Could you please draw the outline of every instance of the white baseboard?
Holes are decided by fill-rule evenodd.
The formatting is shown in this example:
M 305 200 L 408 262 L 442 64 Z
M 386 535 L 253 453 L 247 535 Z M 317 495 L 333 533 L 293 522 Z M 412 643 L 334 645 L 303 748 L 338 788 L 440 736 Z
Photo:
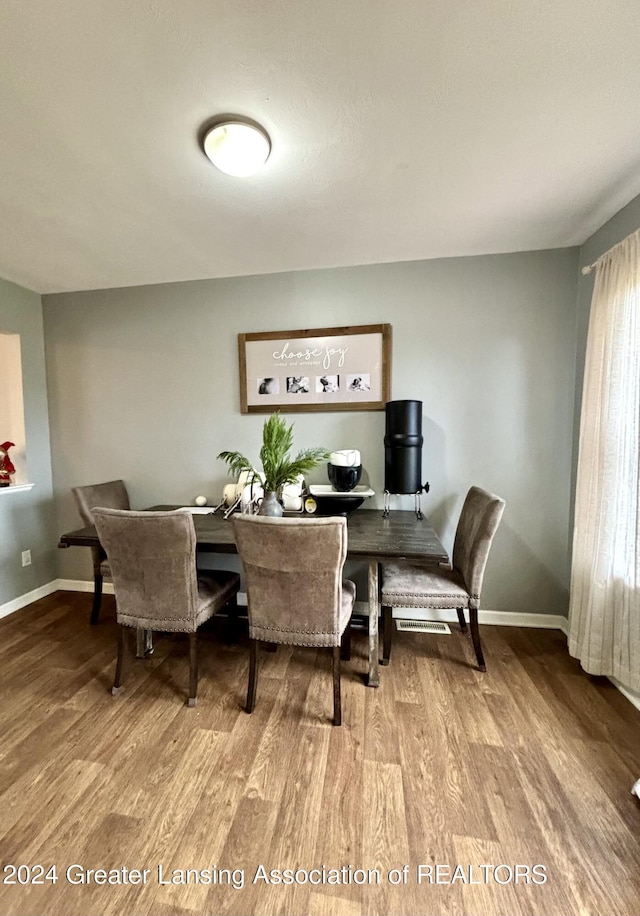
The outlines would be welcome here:
M 56 579 L 15 599 L 0 606 L 0 619 L 10 615 L 36 601 L 60 590 L 92 593 L 94 589 L 94 581 Z M 102 589 L 105 594 L 114 594 L 113 583 L 105 582 Z
M 613 684 L 625 697 L 628 700 L 640 711 L 640 695 L 630 690 L 616 679 L 612 677 L 608 678 Z
M 82 580 L 56 579 L 58 590 L 85 592 L 94 592 L 94 584 L 93 580 L 89 581 Z M 103 582 L 103 593 L 113 595 L 114 589 L 112 582 Z
M 486 610 L 479 610 L 479 622 L 484 625 L 493 625 L 553 629 L 559 629 L 566 634 L 568 626 L 567 618 L 557 615 L 505 612 Z M 7 616 L 42 598 L 60 590 L 91 593 L 94 588 L 94 581 L 63 579 L 57 579 L 0 606 L 0 618 Z M 414 620 L 427 620 L 449 622 L 457 622 L 457 612 L 453 610 L 437 610 L 429 611 L 413 608 L 394 608 L 393 617 Z M 615 687 L 640 711 L 640 697 L 613 678 L 609 678 Z M 356 605 L 356 613 L 368 616 L 368 603 L 359 601 Z M 105 582 L 102 589 L 105 594 L 114 594 L 113 582 Z M 242 606 L 246 606 L 246 593 L 241 591 L 238 595 L 238 603 Z
M 54 580 L 48 583 L 20 596 L 17 598 L 0 606 L 0 618 L 6 617 L 30 604 L 59 590 L 58 580 Z
M 488 610 L 479 610 L 479 620 L 481 624 L 552 629 L 560 629 L 566 632 L 566 618 L 559 615 L 554 615 L 526 613 L 501 612 Z M 446 610 L 431 610 L 412 608 L 394 608 L 393 613 L 394 618 L 452 622 L 458 622 L 456 609 Z M 93 592 L 93 581 L 71 580 L 59 579 L 57 587 L 61 590 Z M 361 615 L 368 616 L 369 607 L 367 601 L 356 601 L 355 613 Z M 247 607 L 247 594 L 243 591 L 239 591 L 237 599 L 239 607 Z M 105 582 L 102 589 L 105 594 L 114 594 L 113 583 Z
M 614 677 L 607 677 L 611 682 L 625 697 L 635 707 L 640 711 L 640 693 L 631 690 Z M 563 623 L 560 628 L 564 634 L 568 636 L 568 618 L 561 618 Z

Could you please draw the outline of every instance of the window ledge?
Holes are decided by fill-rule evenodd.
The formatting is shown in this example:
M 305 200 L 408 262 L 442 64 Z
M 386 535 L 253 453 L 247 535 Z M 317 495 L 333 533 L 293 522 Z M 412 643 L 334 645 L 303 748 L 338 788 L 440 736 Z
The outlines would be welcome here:
M 29 491 L 34 487 L 34 483 L 28 483 L 26 484 L 21 484 L 11 485 L 8 487 L 0 487 L 0 496 L 7 493 L 19 491 Z

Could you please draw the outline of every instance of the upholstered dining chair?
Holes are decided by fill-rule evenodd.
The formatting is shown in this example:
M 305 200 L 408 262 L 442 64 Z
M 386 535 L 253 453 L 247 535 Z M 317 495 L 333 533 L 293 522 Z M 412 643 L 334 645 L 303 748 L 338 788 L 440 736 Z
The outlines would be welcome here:
M 461 630 L 466 633 L 465 610 L 468 610 L 472 640 L 479 670 L 486 671 L 478 624 L 478 612 L 484 573 L 492 542 L 505 508 L 504 500 L 476 486 L 470 488 L 463 505 L 455 535 L 451 567 L 429 567 L 407 561 L 385 564 L 382 569 L 381 584 L 381 601 L 383 621 L 383 665 L 389 664 L 393 630 L 393 608 L 456 609 Z
M 347 524 L 345 518 L 274 518 L 263 516 L 235 515 L 233 519 L 236 546 L 241 559 L 247 588 L 250 647 L 250 666 L 246 710 L 251 714 L 255 705 L 258 679 L 257 648 L 259 642 L 333 648 L 334 725 L 341 725 L 340 661 L 342 643 L 344 658 L 349 656 L 349 622 L 352 615 L 356 592 L 355 583 L 342 577 L 347 551 Z
M 196 534 L 192 514 L 183 510 L 145 512 L 95 508 L 94 519 L 99 539 L 107 554 L 114 584 L 117 620 L 120 627 L 115 678 L 112 693 L 117 696 L 122 690 L 123 670 L 127 654 L 128 628 L 151 631 L 189 633 L 189 658 L 190 664 L 188 706 L 196 705 L 198 675 L 197 660 L 197 629 L 228 602 L 236 598 L 240 583 L 239 574 L 225 571 L 212 571 L 206 575 L 196 573 Z
M 123 480 L 114 480 L 103 483 L 72 488 L 72 493 L 83 522 L 87 525 L 94 525 L 93 509 L 97 507 L 103 507 L 124 510 L 130 510 L 129 496 Z M 104 549 L 100 547 L 93 547 L 92 552 L 94 579 L 94 592 L 90 622 L 93 626 L 98 623 L 101 605 L 104 578 L 111 579 L 111 570 Z

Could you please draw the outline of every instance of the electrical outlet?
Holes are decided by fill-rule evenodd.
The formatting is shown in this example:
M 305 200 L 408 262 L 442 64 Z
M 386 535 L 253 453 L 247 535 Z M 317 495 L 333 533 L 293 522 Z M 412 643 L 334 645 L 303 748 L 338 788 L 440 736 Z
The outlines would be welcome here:
M 31 550 L 23 550 L 22 553 L 22 566 L 25 567 L 31 565 Z

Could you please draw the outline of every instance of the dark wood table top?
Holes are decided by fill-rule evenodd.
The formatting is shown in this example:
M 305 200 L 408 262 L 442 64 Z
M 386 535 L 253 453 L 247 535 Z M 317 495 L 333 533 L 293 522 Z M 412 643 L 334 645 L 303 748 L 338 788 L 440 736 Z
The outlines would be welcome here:
M 426 519 L 417 520 L 415 512 L 405 510 L 391 511 L 388 518 L 383 518 L 382 510 L 360 508 L 348 515 L 348 557 L 385 560 L 402 558 L 422 560 L 427 563 L 447 562 L 449 558 L 437 534 Z M 193 517 L 197 535 L 198 549 L 224 553 L 237 553 L 230 520 L 224 520 L 221 514 L 207 514 L 195 513 Z M 99 546 L 95 526 L 87 526 L 61 535 L 58 547 L 81 546 Z M 178 508 L 174 505 L 155 505 L 151 510 L 166 510 Z

